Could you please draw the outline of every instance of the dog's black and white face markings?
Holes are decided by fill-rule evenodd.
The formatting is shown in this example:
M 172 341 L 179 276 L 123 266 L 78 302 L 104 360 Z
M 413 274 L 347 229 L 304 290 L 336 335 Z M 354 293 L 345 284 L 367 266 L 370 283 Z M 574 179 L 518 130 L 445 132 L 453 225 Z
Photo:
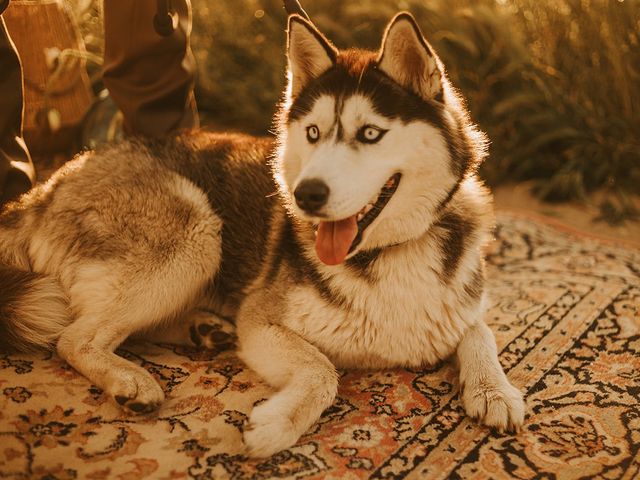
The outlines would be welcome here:
M 275 171 L 294 214 L 317 224 L 316 251 L 320 260 L 327 264 L 338 264 L 361 249 L 379 248 L 417 238 L 425 232 L 433 222 L 438 210 L 472 162 L 469 145 L 465 145 L 464 116 L 448 86 L 442 65 L 431 47 L 422 36 L 414 18 L 402 12 L 391 21 L 385 32 L 379 52 L 353 50 L 339 51 L 310 23 L 297 16 L 290 17 L 288 42 L 289 82 L 280 131 L 281 147 Z

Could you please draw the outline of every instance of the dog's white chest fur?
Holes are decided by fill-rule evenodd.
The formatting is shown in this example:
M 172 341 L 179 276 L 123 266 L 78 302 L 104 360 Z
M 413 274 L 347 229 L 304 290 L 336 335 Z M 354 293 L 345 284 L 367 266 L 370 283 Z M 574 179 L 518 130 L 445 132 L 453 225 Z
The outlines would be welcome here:
M 438 251 L 423 247 L 405 247 L 412 251 L 397 255 L 384 254 L 377 262 L 370 279 L 357 278 L 347 272 L 333 278 L 332 284 L 345 294 L 345 301 L 335 305 L 322 298 L 316 289 L 306 286 L 296 287 L 288 296 L 288 306 L 284 324 L 318 347 L 339 367 L 360 368 L 375 368 L 393 366 L 417 366 L 435 363 L 453 353 L 468 325 L 477 319 L 477 313 L 460 307 L 461 301 L 453 287 L 443 284 L 435 268 L 438 263 Z M 471 308 L 478 310 L 477 304 Z

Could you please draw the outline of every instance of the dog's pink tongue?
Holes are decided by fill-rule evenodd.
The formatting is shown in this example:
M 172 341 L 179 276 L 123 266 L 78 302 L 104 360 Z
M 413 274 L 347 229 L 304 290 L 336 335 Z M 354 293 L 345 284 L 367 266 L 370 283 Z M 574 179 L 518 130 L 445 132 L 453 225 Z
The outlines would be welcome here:
M 355 215 L 346 219 L 334 222 L 320 222 L 317 232 L 316 241 L 316 251 L 321 261 L 328 265 L 336 265 L 343 262 L 348 253 L 349 249 L 357 234 L 358 229 Z

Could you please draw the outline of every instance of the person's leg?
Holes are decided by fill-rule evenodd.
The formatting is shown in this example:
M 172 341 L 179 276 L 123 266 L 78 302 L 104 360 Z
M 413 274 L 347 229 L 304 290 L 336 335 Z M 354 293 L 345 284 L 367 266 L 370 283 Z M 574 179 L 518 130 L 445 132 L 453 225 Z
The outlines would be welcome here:
M 172 0 L 173 9 L 179 16 L 179 22 L 174 32 L 168 37 L 161 36 L 154 30 L 154 18 L 157 6 L 156 0 L 104 0 L 105 55 L 103 79 L 114 101 L 123 113 L 126 133 L 156 137 L 178 128 L 198 127 L 198 117 L 193 92 L 195 72 L 195 60 L 190 48 L 191 12 L 189 0 Z
M 35 178 L 35 171 L 27 147 L 22 139 L 23 91 L 23 83 L 21 65 L 18 55 L 6 29 L 4 21 L 0 15 L 0 205 L 15 198 L 30 189 Z M 0 14 L 4 6 L 0 5 Z

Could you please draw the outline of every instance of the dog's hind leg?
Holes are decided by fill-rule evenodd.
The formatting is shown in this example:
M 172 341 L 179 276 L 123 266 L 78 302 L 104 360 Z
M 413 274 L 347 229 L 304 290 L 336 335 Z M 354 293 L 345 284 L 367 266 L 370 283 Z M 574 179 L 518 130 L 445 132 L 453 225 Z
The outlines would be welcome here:
M 246 300 L 237 318 L 238 335 L 241 358 L 268 383 L 279 390 L 274 396 L 254 408 L 244 432 L 244 442 L 249 455 L 255 457 L 266 457 L 291 446 L 318 420 L 323 411 L 332 404 L 337 393 L 338 375 L 330 360 L 314 346 L 286 327 L 271 323 L 265 318 L 265 310 L 259 306 L 265 304 L 263 295 L 256 294 Z
M 112 353 L 131 333 L 127 324 L 133 319 L 128 316 L 115 317 L 112 311 L 102 313 L 92 312 L 79 316 L 74 323 L 65 330 L 58 342 L 57 349 L 60 356 L 97 386 L 113 397 L 120 404 L 137 413 L 144 413 L 156 409 L 164 399 L 164 393 L 152 376 L 144 369 Z
M 221 254 L 220 221 L 206 208 L 199 216 L 194 202 L 191 213 L 179 228 L 156 230 L 154 240 L 140 241 L 150 236 L 144 228 L 144 224 L 131 226 L 130 243 L 118 248 L 127 254 L 101 261 L 79 258 L 65 270 L 70 307 L 75 319 L 62 333 L 57 344 L 59 354 L 96 385 L 135 412 L 145 412 L 156 408 L 164 398 L 163 391 L 146 370 L 125 360 L 113 353 L 120 343 L 135 332 L 147 331 L 171 319 L 175 319 L 193 307 L 217 271 Z M 159 218 L 168 225 L 173 217 L 167 213 Z
M 167 319 L 178 317 L 201 293 L 206 281 L 213 273 L 215 265 L 196 268 L 183 262 L 172 262 L 160 268 L 146 268 L 139 265 L 96 264 L 86 265 L 77 274 L 77 278 L 70 291 L 71 309 L 76 315 L 75 321 L 63 331 L 57 345 L 58 354 L 96 385 L 115 398 L 117 402 L 136 412 L 147 412 L 156 408 L 164 398 L 163 391 L 151 375 L 144 369 L 116 355 L 114 351 L 125 339 L 135 332 L 147 330 Z
M 486 425 L 496 428 L 501 431 L 510 430 L 518 430 L 524 422 L 525 406 L 522 393 L 510 383 L 498 360 L 496 343 L 493 333 L 482 319 L 466 331 L 462 340 L 457 348 L 457 354 L 460 370 L 460 380 L 461 396 L 464 407 L 468 415 L 479 420 Z

